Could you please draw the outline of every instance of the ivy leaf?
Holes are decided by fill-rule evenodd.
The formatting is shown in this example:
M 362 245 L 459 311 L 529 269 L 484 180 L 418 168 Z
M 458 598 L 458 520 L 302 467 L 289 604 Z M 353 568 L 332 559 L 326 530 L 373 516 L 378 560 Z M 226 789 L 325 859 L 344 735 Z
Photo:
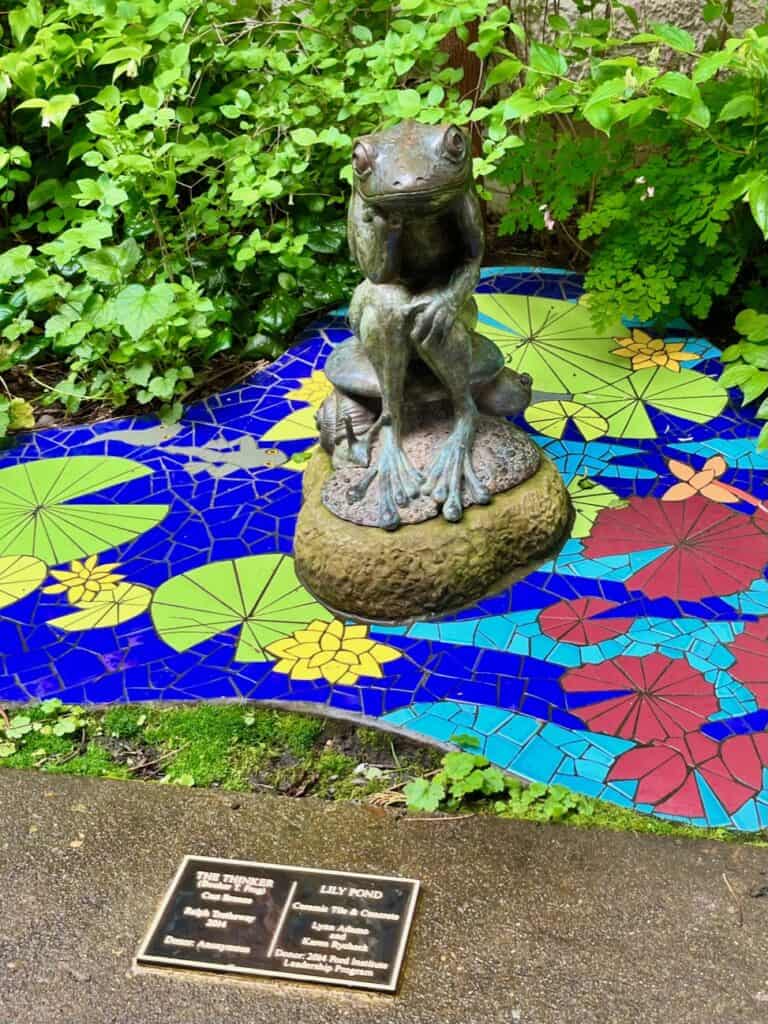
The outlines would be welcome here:
M 135 239 L 128 237 L 120 246 L 108 246 L 98 249 L 94 252 L 80 256 L 79 262 L 88 275 L 95 280 L 110 285 L 117 285 L 136 266 L 141 256 L 141 251 Z
M 169 284 L 159 283 L 148 289 L 138 284 L 129 285 L 118 293 L 113 302 L 113 313 L 117 321 L 135 342 L 151 327 L 169 317 L 175 308 L 174 290 Z
M 20 245 L 12 248 L 0 255 L 0 284 L 5 284 L 10 281 L 24 276 L 35 267 L 34 259 L 29 258 L 33 248 L 28 245 Z

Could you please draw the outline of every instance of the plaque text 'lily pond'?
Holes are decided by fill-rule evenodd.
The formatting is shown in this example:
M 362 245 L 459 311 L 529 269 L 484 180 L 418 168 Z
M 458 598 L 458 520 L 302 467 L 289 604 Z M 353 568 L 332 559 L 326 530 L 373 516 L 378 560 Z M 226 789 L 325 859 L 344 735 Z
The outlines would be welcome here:
M 418 894 L 418 880 L 189 856 L 182 863 L 135 961 L 138 967 L 203 970 L 224 974 L 266 976 L 395 992 Z

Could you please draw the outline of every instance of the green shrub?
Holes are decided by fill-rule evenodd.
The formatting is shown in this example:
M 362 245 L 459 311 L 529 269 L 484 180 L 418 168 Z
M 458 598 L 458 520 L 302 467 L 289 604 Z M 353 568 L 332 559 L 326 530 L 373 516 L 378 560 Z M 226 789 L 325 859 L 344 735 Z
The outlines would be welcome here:
M 246 355 L 273 354 L 287 344 L 297 319 L 345 300 L 355 280 L 345 245 L 346 177 L 353 135 L 413 113 L 435 122 L 447 114 L 465 122 L 472 106 L 451 87 L 461 73 L 441 67 L 448 58 L 438 50 L 439 39 L 489 3 L 472 2 L 445 9 L 436 22 L 426 10 L 393 21 L 391 4 L 377 2 L 364 9 L 351 0 L 284 3 L 275 14 L 269 5 L 241 5 L 215 0 L 68 0 L 62 3 L 12 0 L 0 17 L 0 369 L 54 360 L 67 364 L 64 376 L 45 397 L 75 411 L 84 401 L 160 403 L 171 412 L 201 367 L 215 354 L 229 349 Z M 0 398 L 0 427 L 29 425 L 29 408 Z M 410 77 L 421 89 L 397 87 Z
M 590 257 L 586 277 L 587 300 L 597 323 L 613 322 L 621 313 L 662 324 L 680 316 L 700 321 L 710 316 L 714 334 L 746 304 L 757 318 L 768 310 L 765 244 L 768 234 L 768 23 L 763 22 L 738 37 L 731 35 L 732 11 L 729 2 L 705 4 L 703 15 L 714 27 L 701 52 L 690 33 L 667 23 L 642 26 L 633 7 L 617 5 L 613 19 L 582 17 L 571 26 L 557 15 L 549 19 L 550 43 L 533 42 L 517 33 L 488 78 L 495 103 L 475 109 L 471 117 L 485 124 L 490 139 L 517 120 L 522 143 L 497 159 L 496 178 L 511 190 L 509 208 L 500 223 L 500 234 L 549 229 L 563 240 L 574 256 Z M 752 401 L 768 388 L 768 330 L 735 325 L 748 338 L 725 354 L 733 363 L 723 383 L 742 386 L 745 401 Z M 637 30 L 629 39 L 616 33 L 618 19 Z M 768 419 L 768 402 L 757 413 Z
M 220 0 L 71 0 L 10 2 L 0 20 L 0 372 L 53 360 L 66 368 L 45 397 L 75 411 L 83 402 L 106 399 L 116 407 L 130 400 L 175 411 L 201 368 L 219 351 L 271 355 L 287 344 L 300 318 L 345 300 L 356 278 L 346 253 L 344 220 L 352 138 L 403 117 L 475 125 L 485 142 L 476 170 L 512 190 L 500 233 L 554 233 L 589 263 L 586 288 L 596 321 L 608 321 L 621 311 L 653 322 L 680 315 L 702 319 L 720 304 L 768 312 L 763 249 L 768 229 L 768 106 L 768 23 L 732 37 L 730 3 L 707 2 L 703 12 L 714 28 L 702 54 L 687 31 L 665 23 L 643 25 L 631 5 L 615 5 L 610 18 L 597 17 L 592 0 L 583 0 L 573 25 L 556 13 L 534 30 L 536 8 L 479 0 L 404 0 L 361 5 L 354 0 L 288 0 L 278 8 Z M 439 43 L 454 29 L 467 41 L 471 22 L 478 21 L 477 40 L 470 45 L 487 70 L 482 96 L 462 96 L 459 71 L 448 67 Z M 729 355 L 753 399 L 763 385 L 762 338 L 749 337 Z M 10 393 L 0 399 L 0 429 L 30 425 L 30 408 Z

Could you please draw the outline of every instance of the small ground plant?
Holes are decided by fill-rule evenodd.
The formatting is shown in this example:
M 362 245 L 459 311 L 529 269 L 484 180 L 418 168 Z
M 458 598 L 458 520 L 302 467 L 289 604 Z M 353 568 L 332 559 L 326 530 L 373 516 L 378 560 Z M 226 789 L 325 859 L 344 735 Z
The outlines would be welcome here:
M 100 710 L 64 705 L 56 698 L 22 708 L 0 709 L 0 767 L 195 787 L 211 787 L 233 793 L 270 792 L 293 797 L 364 801 L 402 813 L 448 812 L 450 817 L 474 813 L 514 819 L 744 842 L 764 842 L 763 835 L 686 828 L 589 798 L 559 786 L 527 785 L 501 771 L 476 752 L 478 741 L 474 736 L 456 735 L 451 741 L 464 748 L 441 756 L 438 751 L 380 731 L 287 711 L 234 703 L 168 707 L 121 705 Z

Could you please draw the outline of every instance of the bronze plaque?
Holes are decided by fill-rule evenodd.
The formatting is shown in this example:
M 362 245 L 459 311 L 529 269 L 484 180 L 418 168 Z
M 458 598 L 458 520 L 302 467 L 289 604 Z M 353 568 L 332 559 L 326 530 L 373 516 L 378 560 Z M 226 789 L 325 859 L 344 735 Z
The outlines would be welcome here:
M 271 977 L 395 992 L 418 894 L 418 880 L 193 856 L 187 856 L 182 862 L 135 960 L 138 967 L 209 971 L 224 974 Z

